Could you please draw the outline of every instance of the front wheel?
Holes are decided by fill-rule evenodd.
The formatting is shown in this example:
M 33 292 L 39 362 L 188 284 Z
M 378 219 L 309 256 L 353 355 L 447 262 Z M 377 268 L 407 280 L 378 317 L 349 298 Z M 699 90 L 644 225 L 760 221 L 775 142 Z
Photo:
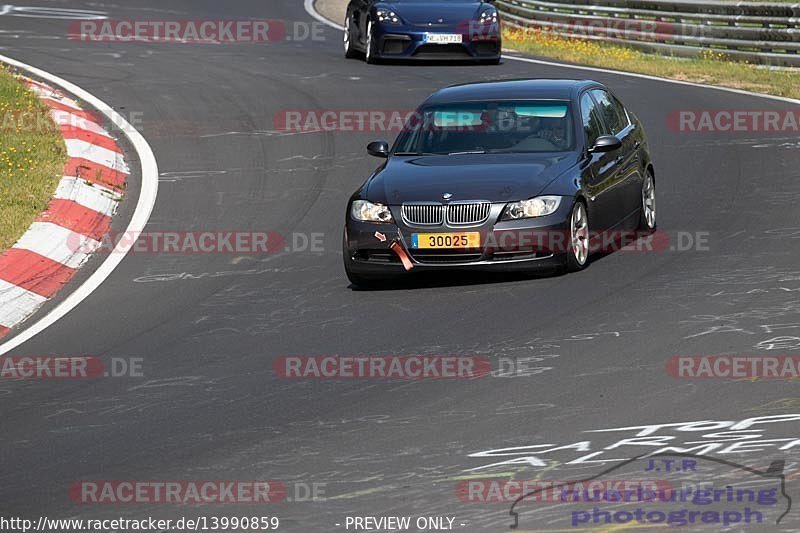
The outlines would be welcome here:
M 588 214 L 585 205 L 580 201 L 576 201 L 571 214 L 569 224 L 570 229 L 569 236 L 569 248 L 566 254 L 566 268 L 567 272 L 574 272 L 582 270 L 588 265 L 590 256 L 590 239 Z
M 655 181 L 653 175 L 648 171 L 643 184 L 642 191 L 642 201 L 639 228 L 646 231 L 653 231 L 657 228 L 656 213 L 656 196 Z
M 353 46 L 352 33 L 352 17 L 348 14 L 345 21 L 344 38 L 345 58 L 350 59 L 357 57 L 357 52 Z
M 366 46 L 365 57 L 366 63 L 371 64 L 375 64 L 378 62 L 378 58 L 376 57 L 374 48 L 373 27 L 372 21 L 369 21 L 367 27 Z

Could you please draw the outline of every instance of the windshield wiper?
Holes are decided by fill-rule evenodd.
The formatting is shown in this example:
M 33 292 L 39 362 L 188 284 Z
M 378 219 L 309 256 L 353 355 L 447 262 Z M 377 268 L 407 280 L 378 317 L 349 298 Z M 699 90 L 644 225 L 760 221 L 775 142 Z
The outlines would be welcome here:
M 455 155 L 459 155 L 480 154 L 485 154 L 488 152 L 485 150 L 475 150 L 471 151 L 467 151 L 453 152 L 446 154 L 450 156 Z

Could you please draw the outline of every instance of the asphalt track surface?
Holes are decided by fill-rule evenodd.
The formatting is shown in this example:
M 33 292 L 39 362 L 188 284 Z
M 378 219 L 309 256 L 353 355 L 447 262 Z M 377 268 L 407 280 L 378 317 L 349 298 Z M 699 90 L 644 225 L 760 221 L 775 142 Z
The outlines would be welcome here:
M 162 176 L 150 231 L 257 230 L 324 235 L 324 253 L 298 252 L 264 256 L 133 254 L 89 299 L 55 325 L 14 351 L 12 355 L 97 355 L 105 359 L 143 357 L 145 378 L 2 383 L 1 498 L 3 515 L 90 518 L 201 515 L 275 515 L 291 531 L 337 531 L 348 515 L 453 516 L 460 531 L 507 530 L 509 505 L 462 503 L 455 494 L 456 480 L 478 467 L 511 458 L 468 457 L 479 451 L 536 444 L 565 445 L 591 439 L 594 452 L 636 432 L 584 433 L 596 429 L 706 420 L 730 421 L 800 412 L 796 382 L 769 380 L 676 380 L 665 373 L 665 361 L 674 355 L 797 353 L 800 334 L 800 222 L 795 205 L 800 189 L 800 144 L 795 134 L 676 133 L 667 126 L 668 113 L 683 109 L 788 110 L 788 103 L 663 82 L 509 61 L 497 67 L 374 65 L 344 59 L 338 31 L 324 29 L 325 40 L 259 45 L 84 43 L 66 39 L 68 21 L 0 16 L 0 52 L 73 81 L 118 109 L 142 113 L 141 131 L 154 149 Z M 660 228 L 670 234 L 707 232 L 708 250 L 608 254 L 577 275 L 512 279 L 502 277 L 438 278 L 385 291 L 358 291 L 348 286 L 341 264 L 341 232 L 347 198 L 376 166 L 363 147 L 379 133 L 278 134 L 272 116 L 290 109 L 411 109 L 434 90 L 451 83 L 521 77 L 588 77 L 609 84 L 640 117 L 648 130 L 657 172 Z M 541 356 L 535 375 L 462 381 L 278 380 L 271 363 L 281 355 L 482 355 L 493 359 Z M 280 480 L 286 483 L 324 483 L 327 501 L 281 503 L 255 512 L 252 506 L 75 505 L 67 490 L 76 480 L 193 480 Z M 42 2 L 37 5 L 101 10 L 114 19 L 268 18 L 311 23 L 301 1 L 212 1 Z M 567 450 L 546 456 L 547 469 L 522 464 L 481 471 L 524 479 L 580 479 L 616 464 L 563 464 L 587 453 Z M 798 450 L 764 446 L 762 451 L 717 456 L 765 470 L 773 459 L 786 460 L 787 491 L 797 493 Z M 525 506 L 520 525 L 529 529 L 571 527 L 558 506 Z M 800 427 L 794 422 L 757 424 L 765 439 L 797 437 Z M 622 446 L 606 452 L 606 457 L 631 458 L 652 448 Z M 797 530 L 800 520 L 796 512 L 764 530 Z M 660 431 L 686 443 L 701 434 Z

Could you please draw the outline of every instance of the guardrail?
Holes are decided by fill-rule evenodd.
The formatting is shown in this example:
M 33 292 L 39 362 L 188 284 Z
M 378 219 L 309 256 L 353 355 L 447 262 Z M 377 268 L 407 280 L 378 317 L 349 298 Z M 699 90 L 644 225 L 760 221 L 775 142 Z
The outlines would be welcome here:
M 517 28 L 541 30 L 569 38 L 596 40 L 620 44 L 645 51 L 681 57 L 697 57 L 709 51 L 723 53 L 737 60 L 766 65 L 800 67 L 800 3 L 731 2 L 708 0 L 574 0 L 569 3 L 539 0 L 497 0 L 496 6 L 502 11 L 505 24 Z

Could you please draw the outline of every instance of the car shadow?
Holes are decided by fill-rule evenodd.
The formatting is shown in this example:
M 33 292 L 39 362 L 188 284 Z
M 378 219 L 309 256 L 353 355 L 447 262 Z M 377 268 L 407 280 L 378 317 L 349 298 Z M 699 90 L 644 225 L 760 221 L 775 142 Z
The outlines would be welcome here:
M 504 65 L 506 61 L 502 60 L 499 64 L 486 63 L 475 60 L 414 60 L 392 59 L 382 59 L 379 62 L 368 66 L 396 66 L 419 67 L 464 67 L 462 66 L 488 67 L 493 66 L 498 67 Z M 356 59 L 363 61 L 363 57 Z
M 669 248 L 669 236 L 665 233 L 659 230 L 626 230 L 614 232 L 601 243 L 593 242 L 594 250 L 591 254 L 591 261 L 593 264 L 617 253 L 643 253 L 662 252 Z M 634 232 L 636 238 L 631 238 L 630 233 Z
M 552 268 L 539 271 L 514 273 L 504 272 L 472 272 L 468 271 L 414 272 L 405 275 L 390 277 L 384 281 L 376 282 L 368 286 L 356 286 L 351 284 L 347 287 L 356 292 L 386 291 L 395 290 L 412 290 L 464 286 L 487 285 L 514 282 L 538 280 L 554 278 L 570 275 L 562 269 Z M 602 249 L 593 252 L 590 257 L 590 263 L 587 269 L 616 253 L 643 252 L 648 249 L 640 244 L 657 232 L 642 232 L 640 237 L 632 241 L 623 237 L 615 237 L 606 242 Z
M 504 272 L 473 272 L 465 271 L 425 272 L 413 273 L 372 283 L 368 286 L 356 286 L 351 284 L 347 287 L 356 292 L 375 292 L 403 290 L 403 291 L 464 286 L 490 285 L 505 283 L 548 279 L 564 275 L 560 270 L 555 268 L 536 272 L 508 273 Z

